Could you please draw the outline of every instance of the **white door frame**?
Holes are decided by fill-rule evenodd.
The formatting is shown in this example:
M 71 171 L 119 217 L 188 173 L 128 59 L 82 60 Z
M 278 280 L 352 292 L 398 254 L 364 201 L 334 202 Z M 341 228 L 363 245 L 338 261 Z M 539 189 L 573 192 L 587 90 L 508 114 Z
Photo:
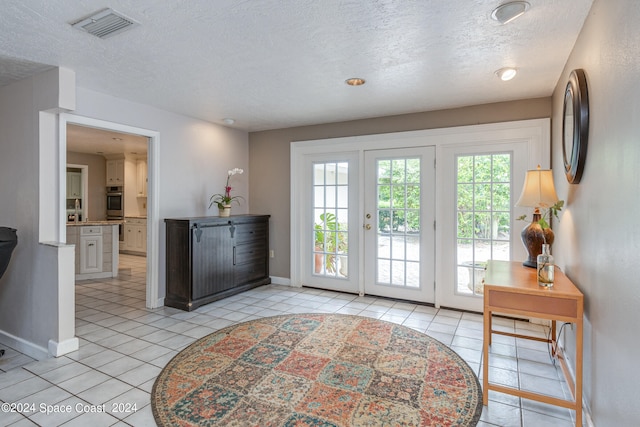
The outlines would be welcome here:
M 304 157 L 309 154 L 337 153 L 348 151 L 359 151 L 362 165 L 364 151 L 372 149 L 401 148 L 424 146 L 436 146 L 436 160 L 442 157 L 442 149 L 452 144 L 468 144 L 497 143 L 516 140 L 526 140 L 529 148 L 527 163 L 532 170 L 537 164 L 548 165 L 550 158 L 550 118 L 537 119 L 415 131 L 304 141 L 296 141 L 291 143 L 291 277 L 291 286 L 302 286 L 301 268 L 304 258 L 301 254 L 300 234 L 304 228 L 304 223 L 297 200 L 304 200 L 304 196 L 308 190 L 300 178 L 304 172 Z M 443 181 L 442 168 L 436 167 L 436 223 L 441 225 L 448 215 L 453 215 L 450 208 L 439 202 L 439 190 Z M 441 248 L 446 244 L 451 245 L 450 236 L 443 236 L 443 227 L 436 226 L 436 248 Z M 443 268 L 448 268 L 440 264 L 436 258 L 436 286 L 444 280 Z M 363 195 L 360 195 L 358 211 L 361 219 L 364 213 Z M 360 180 L 363 180 L 363 168 L 360 168 Z M 436 308 L 440 305 L 436 290 Z M 359 260 L 360 271 L 363 271 L 362 259 Z
M 160 133 L 155 131 L 67 113 L 61 113 L 59 117 L 59 130 L 60 150 L 59 157 L 60 165 L 59 169 L 60 173 L 59 181 L 61 186 L 60 199 L 60 205 L 65 211 L 60 213 L 59 236 L 66 236 L 66 198 L 62 190 L 66 191 L 66 143 L 67 137 L 66 132 L 67 124 L 74 124 L 101 129 L 144 136 L 148 138 L 148 169 L 147 244 L 146 308 L 153 308 L 161 307 L 164 302 L 158 298 L 159 256 L 159 205 L 158 189 L 159 181 L 159 151 Z

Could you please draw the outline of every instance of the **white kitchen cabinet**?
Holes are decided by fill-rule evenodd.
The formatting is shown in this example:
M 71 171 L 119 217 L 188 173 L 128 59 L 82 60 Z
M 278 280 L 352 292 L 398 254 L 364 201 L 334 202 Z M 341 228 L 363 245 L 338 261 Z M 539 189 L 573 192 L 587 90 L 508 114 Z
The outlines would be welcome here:
M 102 227 L 98 226 L 94 227 L 82 227 L 80 235 L 80 274 L 99 273 L 103 271 L 103 242 Z
M 147 197 L 147 164 L 146 160 L 140 159 L 136 161 L 137 180 L 136 178 L 137 190 L 137 197 Z
M 118 243 L 119 241 L 118 224 L 107 224 L 103 221 L 96 221 L 92 222 L 67 225 L 67 233 L 66 244 L 75 245 L 75 276 L 76 280 L 81 280 L 112 277 L 117 277 L 118 273 L 119 259 Z
M 106 160 L 106 182 L 107 186 L 124 186 L 124 179 L 125 159 L 117 159 L 115 160 Z
M 125 218 L 124 233 L 124 245 L 123 250 L 129 252 L 142 253 L 146 254 L 147 248 L 147 232 L 146 219 L 142 218 L 130 218 Z
M 67 172 L 67 181 L 66 186 L 67 184 L 66 198 L 71 199 L 82 198 L 82 174 L 78 172 Z

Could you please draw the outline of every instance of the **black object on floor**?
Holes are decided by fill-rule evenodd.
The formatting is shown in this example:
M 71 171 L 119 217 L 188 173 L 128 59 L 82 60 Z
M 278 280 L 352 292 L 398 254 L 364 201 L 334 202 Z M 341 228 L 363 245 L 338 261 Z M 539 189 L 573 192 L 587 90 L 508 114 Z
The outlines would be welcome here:
M 5 272 L 11 258 L 12 253 L 17 244 L 17 236 L 16 229 L 5 227 L 0 227 L 0 279 Z
M 11 228 L 7 227 L 0 227 L 0 278 L 2 277 L 8 266 L 13 251 L 17 244 L 17 236 L 16 229 Z M 0 358 L 4 355 L 5 351 L 0 349 Z

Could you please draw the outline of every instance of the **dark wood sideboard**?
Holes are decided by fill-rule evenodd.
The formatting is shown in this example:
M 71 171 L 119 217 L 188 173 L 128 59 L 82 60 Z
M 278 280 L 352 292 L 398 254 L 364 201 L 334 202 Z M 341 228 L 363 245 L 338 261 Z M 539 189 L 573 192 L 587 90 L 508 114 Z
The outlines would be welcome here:
M 228 217 L 211 217 L 169 218 L 165 219 L 166 231 L 166 290 L 165 305 L 189 311 L 193 310 L 203 305 L 258 286 L 271 283 L 269 275 L 269 215 L 235 215 Z

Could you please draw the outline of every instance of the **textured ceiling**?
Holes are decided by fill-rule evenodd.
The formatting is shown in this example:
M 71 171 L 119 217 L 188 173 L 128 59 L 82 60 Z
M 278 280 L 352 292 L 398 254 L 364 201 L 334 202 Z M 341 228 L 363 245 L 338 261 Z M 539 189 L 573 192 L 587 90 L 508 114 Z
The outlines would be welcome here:
M 59 0 L 0 0 L 0 85 L 55 65 L 74 69 L 78 86 L 216 123 L 229 116 L 237 121 L 232 127 L 253 131 L 426 111 L 518 99 L 549 96 L 553 91 L 593 0 L 529 0 L 531 7 L 525 15 L 504 26 L 490 19 L 491 10 L 506 0 L 182 0 L 170 1 L 144 0 Z M 106 39 L 97 38 L 71 27 L 70 23 L 108 6 L 140 23 L 138 27 Z M 493 72 L 504 66 L 518 67 L 517 78 L 502 83 Z M 348 77 L 362 77 L 368 81 L 363 87 L 349 87 L 343 83 Z

